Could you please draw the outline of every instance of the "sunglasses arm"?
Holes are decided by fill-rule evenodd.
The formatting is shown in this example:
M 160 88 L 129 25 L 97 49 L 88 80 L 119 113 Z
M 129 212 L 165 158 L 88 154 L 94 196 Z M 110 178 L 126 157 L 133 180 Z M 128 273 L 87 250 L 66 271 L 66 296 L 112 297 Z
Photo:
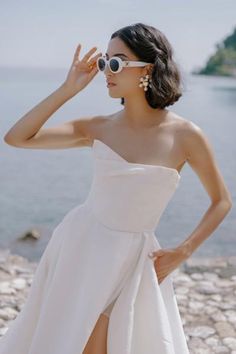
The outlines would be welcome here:
M 152 64 L 150 63 L 139 61 L 125 61 L 122 63 L 126 64 L 123 66 L 128 67 L 141 67 L 145 66 L 149 64 Z

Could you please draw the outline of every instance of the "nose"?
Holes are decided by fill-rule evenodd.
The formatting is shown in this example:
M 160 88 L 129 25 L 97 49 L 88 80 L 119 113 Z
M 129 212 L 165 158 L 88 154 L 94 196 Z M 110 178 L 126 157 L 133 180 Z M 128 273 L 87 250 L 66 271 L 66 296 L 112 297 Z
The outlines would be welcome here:
M 105 76 L 109 76 L 109 77 L 114 75 L 114 74 L 110 69 L 108 64 L 108 60 L 107 59 L 105 68 L 103 72 L 104 72 Z
M 108 63 L 106 63 L 106 68 L 105 66 L 104 73 L 105 75 L 109 74 L 113 74 L 112 73 L 109 68 Z

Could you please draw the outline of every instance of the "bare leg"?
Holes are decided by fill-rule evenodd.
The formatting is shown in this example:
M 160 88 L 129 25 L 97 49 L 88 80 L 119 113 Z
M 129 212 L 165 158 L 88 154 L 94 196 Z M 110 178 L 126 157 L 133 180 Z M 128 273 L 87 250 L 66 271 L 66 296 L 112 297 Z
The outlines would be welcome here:
M 107 332 L 109 320 L 108 316 L 102 313 L 99 317 L 99 318 L 89 338 L 82 354 L 107 354 Z

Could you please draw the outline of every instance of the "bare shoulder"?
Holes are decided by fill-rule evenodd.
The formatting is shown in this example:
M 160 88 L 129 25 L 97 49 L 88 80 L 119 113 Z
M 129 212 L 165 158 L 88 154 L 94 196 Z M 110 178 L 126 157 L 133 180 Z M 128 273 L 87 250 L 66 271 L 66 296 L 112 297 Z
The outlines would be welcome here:
M 82 132 L 85 139 L 83 139 L 83 146 L 92 146 L 94 138 L 96 137 L 98 131 L 103 128 L 106 123 L 108 122 L 111 115 L 95 115 L 93 116 L 88 116 L 81 118 L 75 119 L 73 122 L 74 128 L 78 133 L 80 132 L 81 133 Z
M 172 133 L 177 143 L 176 145 L 180 148 L 184 161 L 188 162 L 192 169 L 199 174 L 204 170 L 213 173 L 217 170 L 216 161 L 214 151 L 210 139 L 200 126 L 194 122 L 179 115 L 175 114 L 171 114 L 170 125 L 173 129 Z
M 80 130 L 82 126 L 82 128 L 87 139 L 86 140 L 86 145 L 88 146 L 92 146 L 93 144 L 94 139 L 101 134 L 101 132 L 105 130 L 107 125 L 107 124 L 111 122 L 111 118 L 116 115 L 114 114 L 110 114 L 106 115 L 100 115 L 92 116 L 82 120 L 78 119 L 78 125 L 80 125 Z
M 201 127 L 192 121 L 181 116 L 175 113 L 171 112 L 170 124 L 174 131 L 174 132 L 179 139 L 178 140 L 182 147 L 185 147 L 185 152 L 186 150 L 187 155 L 190 155 L 191 151 L 194 147 L 198 147 L 203 144 L 207 144 L 208 140 L 206 134 Z M 188 157 L 190 156 L 186 156 L 186 158 Z
M 210 139 L 200 126 L 193 122 L 189 120 L 183 120 L 180 128 L 182 140 L 183 145 L 187 161 L 190 166 L 198 176 L 203 185 L 203 186 L 208 193 L 211 200 L 215 202 L 222 200 L 226 200 L 226 207 L 232 204 L 232 200 L 228 189 L 226 185 L 222 174 L 219 167 L 214 149 Z
M 200 126 L 194 122 L 190 120 L 185 119 L 181 119 L 181 123 L 180 124 L 179 129 L 181 136 L 182 146 L 183 146 L 186 153 L 186 159 L 191 160 L 196 154 L 200 154 L 204 152 L 213 155 L 213 150 L 211 146 L 210 139 Z
M 192 131 L 196 130 L 200 127 L 197 124 L 186 118 L 177 114 L 174 112 L 170 112 L 168 113 L 169 119 L 166 121 L 168 122 L 175 128 L 180 132 L 187 134 Z

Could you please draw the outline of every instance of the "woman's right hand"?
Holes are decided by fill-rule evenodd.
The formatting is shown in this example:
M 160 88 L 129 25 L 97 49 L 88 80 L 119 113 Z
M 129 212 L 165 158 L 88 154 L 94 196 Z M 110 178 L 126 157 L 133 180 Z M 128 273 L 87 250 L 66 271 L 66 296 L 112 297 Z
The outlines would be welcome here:
M 63 85 L 67 90 L 72 97 L 87 86 L 90 81 L 94 78 L 98 71 L 96 64 L 97 58 L 103 54 L 101 52 L 96 55 L 91 57 L 93 53 L 97 50 L 97 47 L 94 47 L 87 52 L 81 60 L 79 58 L 81 48 L 81 44 L 79 44 L 75 52 L 72 64 L 66 79 Z

